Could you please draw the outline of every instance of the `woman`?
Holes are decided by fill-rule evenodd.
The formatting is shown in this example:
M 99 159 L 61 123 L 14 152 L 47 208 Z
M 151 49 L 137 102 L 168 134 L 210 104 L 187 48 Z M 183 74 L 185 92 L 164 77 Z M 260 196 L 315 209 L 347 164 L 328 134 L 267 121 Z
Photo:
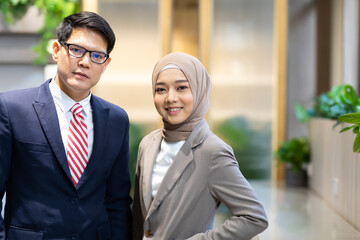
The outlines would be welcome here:
M 155 107 L 163 120 L 164 127 L 145 136 L 140 144 L 138 158 L 136 174 L 133 212 L 134 216 L 134 239 L 155 239 L 159 240 L 178 239 L 195 239 L 248 240 L 264 230 L 268 224 L 265 212 L 251 187 L 241 173 L 231 148 L 210 131 L 204 117 L 209 106 L 211 83 L 210 78 L 206 70 L 199 60 L 192 56 L 184 53 L 171 53 L 160 59 L 153 71 L 152 82 Z M 225 204 L 233 215 L 217 228 L 208 229 L 221 202 Z

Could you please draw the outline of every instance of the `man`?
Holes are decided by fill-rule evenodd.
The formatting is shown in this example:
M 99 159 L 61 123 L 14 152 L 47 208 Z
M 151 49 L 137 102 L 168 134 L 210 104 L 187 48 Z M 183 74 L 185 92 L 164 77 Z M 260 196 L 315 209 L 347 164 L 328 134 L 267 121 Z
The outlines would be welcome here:
M 114 33 L 106 21 L 96 13 L 82 12 L 66 17 L 57 29 L 58 42 L 53 43 L 53 58 L 57 65 L 57 72 L 54 78 L 47 81 L 37 88 L 14 91 L 0 94 L 0 199 L 6 191 L 6 202 L 4 219 L 0 219 L 0 239 L 17 240 L 49 239 L 54 240 L 77 239 L 91 240 L 106 239 L 131 239 L 130 181 L 128 166 L 128 133 L 129 123 L 126 111 L 93 95 L 90 89 L 96 85 L 111 59 L 108 55 L 113 48 L 115 41 Z

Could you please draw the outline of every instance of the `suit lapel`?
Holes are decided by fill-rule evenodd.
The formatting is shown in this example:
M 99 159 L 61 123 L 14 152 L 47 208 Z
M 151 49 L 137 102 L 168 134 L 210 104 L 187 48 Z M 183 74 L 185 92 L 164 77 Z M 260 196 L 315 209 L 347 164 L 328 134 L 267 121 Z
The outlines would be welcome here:
M 93 116 L 94 132 L 94 140 L 92 153 L 85 169 L 76 187 L 78 189 L 87 181 L 94 172 L 99 161 L 103 160 L 104 151 L 104 147 L 106 146 L 108 139 L 108 127 L 109 109 L 102 106 L 95 96 L 91 96 L 91 104 Z
M 168 194 L 178 180 L 181 176 L 185 169 L 188 165 L 193 159 L 193 154 L 191 150 L 191 146 L 187 140 L 184 144 L 180 149 L 173 162 L 167 171 L 164 177 L 156 195 L 151 205 L 147 216 L 150 216 L 159 206 Z
M 33 104 L 34 108 L 47 139 L 54 153 L 54 154 L 60 165 L 71 182 L 71 177 L 70 172 L 67 161 L 64 147 L 61 135 L 55 104 L 51 95 L 49 87 L 49 80 L 39 87 L 39 92 L 37 98 Z
M 183 173 L 188 165 L 193 161 L 193 153 L 192 149 L 196 147 L 201 144 L 205 137 L 208 132 L 209 128 L 204 118 L 193 131 L 189 137 L 179 151 L 175 158 L 173 162 L 167 171 L 164 177 L 156 195 L 150 206 L 146 219 L 148 219 L 151 215 L 160 205 L 174 187 L 176 183 Z M 153 165 L 147 168 L 148 171 L 152 170 Z M 150 175 L 153 173 L 151 171 Z M 151 186 L 147 188 L 151 188 Z
M 158 151 L 159 152 L 161 140 L 162 138 L 160 133 L 157 134 L 151 138 L 151 142 L 147 144 L 152 147 L 150 147 L 145 150 L 142 154 L 144 157 L 145 161 L 142 161 L 143 166 L 141 167 L 144 171 L 142 175 L 142 180 L 140 181 L 142 186 L 142 192 L 144 204 L 146 211 L 149 210 L 150 205 L 152 201 L 152 180 L 153 166 L 154 166 L 157 155 Z

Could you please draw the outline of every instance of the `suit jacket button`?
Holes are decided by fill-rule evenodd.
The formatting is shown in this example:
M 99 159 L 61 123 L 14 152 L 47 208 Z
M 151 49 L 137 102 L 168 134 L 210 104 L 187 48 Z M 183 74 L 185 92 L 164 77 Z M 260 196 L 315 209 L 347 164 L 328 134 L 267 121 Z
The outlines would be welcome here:
M 149 238 L 153 236 L 153 232 L 152 234 L 151 230 L 147 230 L 145 233 L 145 237 Z
M 72 238 L 70 239 L 74 240 L 78 240 L 79 238 L 79 234 L 75 233 L 73 235 L 72 233 Z
M 73 205 L 78 205 L 79 201 L 77 198 L 73 198 L 72 197 L 71 202 Z

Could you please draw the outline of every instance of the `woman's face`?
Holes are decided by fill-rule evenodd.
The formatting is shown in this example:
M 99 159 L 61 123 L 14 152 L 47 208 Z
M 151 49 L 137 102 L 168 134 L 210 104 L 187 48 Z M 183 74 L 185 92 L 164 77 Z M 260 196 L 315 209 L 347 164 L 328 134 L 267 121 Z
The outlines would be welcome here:
M 165 70 L 160 73 L 157 79 L 155 86 L 154 104 L 159 114 L 162 116 L 164 120 L 171 124 L 179 124 L 185 121 L 190 115 L 193 109 L 193 97 L 190 86 L 189 82 L 186 78 L 182 71 L 178 69 L 170 69 Z

